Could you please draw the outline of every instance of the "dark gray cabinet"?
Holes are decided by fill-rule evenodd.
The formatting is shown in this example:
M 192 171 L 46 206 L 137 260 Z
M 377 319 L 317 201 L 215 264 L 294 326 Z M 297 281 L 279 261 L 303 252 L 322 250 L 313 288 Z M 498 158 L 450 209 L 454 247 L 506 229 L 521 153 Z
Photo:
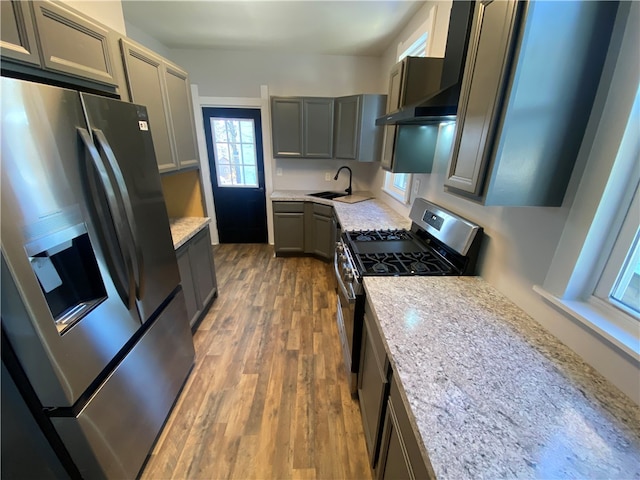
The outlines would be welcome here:
M 310 158 L 333 158 L 333 98 L 313 97 L 272 97 L 271 104 L 273 157 Z
M 171 126 L 173 135 L 175 154 L 180 169 L 199 166 L 199 159 L 197 151 L 197 142 L 195 132 L 195 124 L 188 73 L 177 66 L 164 60 L 164 75 L 166 87 L 166 99 L 169 109 Z
M 384 129 L 375 125 L 375 119 L 384 114 L 386 99 L 385 95 L 363 94 L 336 98 L 334 105 L 335 120 L 334 141 L 334 157 L 338 159 L 368 162 L 380 160 Z
M 383 428 L 380 450 L 380 455 L 377 470 L 377 480 L 420 479 L 435 479 L 431 469 L 427 467 L 419 447 L 418 441 L 414 435 L 408 415 L 401 398 L 396 378 L 392 375 Z
M 274 247 L 276 255 L 302 255 L 309 254 L 325 260 L 332 260 L 335 248 L 336 228 L 336 222 L 332 207 L 311 202 L 303 202 L 273 201 L 274 230 Z
M 34 15 L 37 31 L 40 38 L 40 46 L 44 68 L 110 85 L 117 86 L 113 65 L 114 59 L 110 50 L 108 37 L 110 30 L 58 3 L 48 2 L 34 2 Z
M 40 58 L 36 35 L 32 15 L 31 4 L 23 1 L 15 0 L 5 0 L 0 2 L 0 46 L 3 59 L 8 59 L 19 62 L 32 65 L 40 66 Z
M 78 84 L 116 94 L 119 81 L 115 67 L 116 60 L 110 45 L 110 30 L 99 23 L 63 4 L 57 2 L 41 1 L 32 2 L 12 1 L 1 1 L 1 49 L 3 69 L 50 80 Z
M 176 251 L 180 275 L 186 303 L 188 317 L 192 328 L 203 315 L 212 301 L 217 295 L 217 283 L 209 230 L 206 227 Z
M 303 156 L 303 113 L 302 98 L 282 98 L 272 97 L 271 101 L 272 133 L 273 155 L 277 157 L 291 157 L 298 158 Z
M 309 253 L 327 260 L 333 259 L 335 248 L 336 223 L 331 206 L 307 202 L 305 214 L 305 252 Z
M 385 170 L 394 173 L 430 173 L 432 169 L 439 125 L 410 125 L 384 126 L 384 147 L 380 166 Z M 433 78 L 433 75 L 427 75 L 426 69 L 433 68 L 433 60 L 420 57 L 407 57 L 392 68 L 389 75 L 389 89 L 387 99 L 386 112 L 390 113 L 416 101 L 433 89 L 433 85 L 423 85 L 418 80 L 422 78 Z
M 378 457 L 382 427 L 382 421 L 386 405 L 386 397 L 388 393 L 388 378 L 390 366 L 381 337 L 374 323 L 367 304 L 365 308 L 358 379 L 358 395 L 363 423 L 363 428 L 371 466 L 375 468 Z
M 122 38 L 120 42 L 124 62 L 127 87 L 131 101 L 147 107 L 158 167 L 161 173 L 199 166 L 198 160 L 190 88 L 187 73 L 158 55 L 128 39 Z
M 305 250 L 305 225 L 304 202 L 273 202 L 274 232 L 274 246 L 276 255 L 287 254 L 302 254 Z
M 477 1 L 461 91 L 453 150 L 445 185 L 448 191 L 491 205 L 532 206 L 560 206 L 576 161 L 599 83 L 617 9 L 616 2 L 519 2 L 513 1 Z M 554 21 L 560 28 L 548 28 Z

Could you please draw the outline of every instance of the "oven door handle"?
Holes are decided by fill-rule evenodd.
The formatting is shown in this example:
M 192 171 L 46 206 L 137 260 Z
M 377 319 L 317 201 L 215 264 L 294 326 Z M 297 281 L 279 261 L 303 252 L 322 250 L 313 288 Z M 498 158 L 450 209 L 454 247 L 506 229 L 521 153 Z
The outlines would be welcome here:
M 351 294 L 350 294 L 341 277 L 338 266 L 338 257 L 336 254 L 334 261 L 334 268 L 337 282 L 341 290 L 343 295 L 349 304 L 355 303 L 356 299 L 355 295 L 352 290 Z

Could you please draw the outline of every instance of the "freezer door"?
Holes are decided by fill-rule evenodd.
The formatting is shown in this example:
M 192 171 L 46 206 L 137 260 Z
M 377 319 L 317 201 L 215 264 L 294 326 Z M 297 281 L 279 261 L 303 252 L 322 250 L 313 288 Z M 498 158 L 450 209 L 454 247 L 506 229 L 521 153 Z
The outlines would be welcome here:
M 194 349 L 191 332 L 188 323 L 181 321 L 187 316 L 183 293 L 181 289 L 162 313 L 150 323 L 149 329 L 108 379 L 100 387 L 82 411 L 75 417 L 52 417 L 52 422 L 83 477 L 88 479 L 97 478 L 132 479 L 136 477 L 193 365 L 194 359 Z
M 131 256 L 120 246 L 126 239 L 118 236 L 117 231 L 122 229 L 110 214 L 116 199 L 108 182 L 104 184 L 87 158 L 85 144 L 79 131 L 88 130 L 78 92 L 2 77 L 1 82 L 1 141 L 2 163 L 1 188 L 2 298 L 2 326 L 42 404 L 46 407 L 72 406 L 99 376 L 105 375 L 106 369 L 142 324 L 135 305 Z
M 142 319 L 148 320 L 180 282 L 178 267 L 152 141 L 151 132 L 153 126 L 149 124 L 146 107 L 83 93 L 81 95 L 92 137 L 101 157 L 113 176 L 125 214 L 127 230 L 131 238 L 130 247 L 133 263 L 137 300 Z

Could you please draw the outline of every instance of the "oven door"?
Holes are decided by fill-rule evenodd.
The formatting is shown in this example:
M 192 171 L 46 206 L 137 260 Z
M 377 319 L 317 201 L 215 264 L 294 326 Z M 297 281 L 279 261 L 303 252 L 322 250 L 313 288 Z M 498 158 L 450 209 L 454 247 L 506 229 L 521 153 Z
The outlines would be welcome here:
M 345 281 L 341 274 L 341 269 L 339 255 L 335 255 L 334 260 L 334 264 L 337 286 L 337 322 L 340 340 L 342 347 L 347 372 L 349 379 L 350 389 L 353 395 L 357 390 L 357 370 L 359 359 L 354 356 L 359 354 L 359 349 L 353 346 L 359 347 L 359 342 L 354 342 L 354 327 L 355 323 L 357 297 L 354 291 L 352 284 Z

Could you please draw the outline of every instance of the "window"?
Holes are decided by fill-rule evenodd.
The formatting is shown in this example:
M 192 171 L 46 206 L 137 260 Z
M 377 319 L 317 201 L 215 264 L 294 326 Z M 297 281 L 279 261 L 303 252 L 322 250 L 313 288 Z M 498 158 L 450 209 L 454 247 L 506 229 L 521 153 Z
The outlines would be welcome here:
M 606 302 L 628 314 L 637 320 L 640 319 L 640 229 L 638 225 L 640 221 L 640 194 L 637 186 L 634 198 L 617 237 L 610 256 L 594 291 L 594 296 Z
M 256 152 L 254 133 L 254 119 L 211 118 L 211 128 L 213 136 L 218 187 L 247 187 L 254 188 L 258 187 Z
M 411 174 L 394 174 L 389 172 L 385 172 L 385 182 L 383 188 L 384 191 L 396 199 L 404 203 L 408 203 L 409 199 L 409 190 L 408 186 L 411 180 Z
M 383 190 L 396 199 L 404 203 L 409 203 L 410 191 L 409 187 L 411 183 L 412 178 L 411 174 L 408 174 L 385 172 L 385 176 Z M 398 57 L 398 62 L 407 56 L 422 57 L 426 57 L 427 39 L 428 37 L 427 32 L 424 32 L 407 48 L 402 51 Z
M 408 56 L 419 57 L 426 57 L 427 39 L 427 33 L 425 32 L 406 49 L 400 54 L 398 59 L 399 61 Z
M 536 291 L 553 304 L 635 358 L 640 355 L 640 167 L 640 141 L 637 134 L 640 127 L 640 90 L 637 82 L 626 88 L 613 88 L 624 83 L 613 81 L 609 91 L 613 106 L 603 111 L 592 150 L 599 153 L 588 164 L 565 226 L 566 238 L 561 239 L 543 287 L 533 287 Z M 633 101 L 626 121 L 620 117 L 621 106 L 629 97 Z M 616 138 L 616 130 L 611 128 L 612 119 L 619 119 L 622 135 Z M 586 200 L 601 191 L 601 198 L 592 208 Z M 578 219 L 592 218 L 591 223 L 582 227 Z M 564 258 L 574 258 L 569 265 L 564 262 Z M 603 169 L 610 161 L 610 167 Z M 636 54 L 630 47 L 631 55 Z

